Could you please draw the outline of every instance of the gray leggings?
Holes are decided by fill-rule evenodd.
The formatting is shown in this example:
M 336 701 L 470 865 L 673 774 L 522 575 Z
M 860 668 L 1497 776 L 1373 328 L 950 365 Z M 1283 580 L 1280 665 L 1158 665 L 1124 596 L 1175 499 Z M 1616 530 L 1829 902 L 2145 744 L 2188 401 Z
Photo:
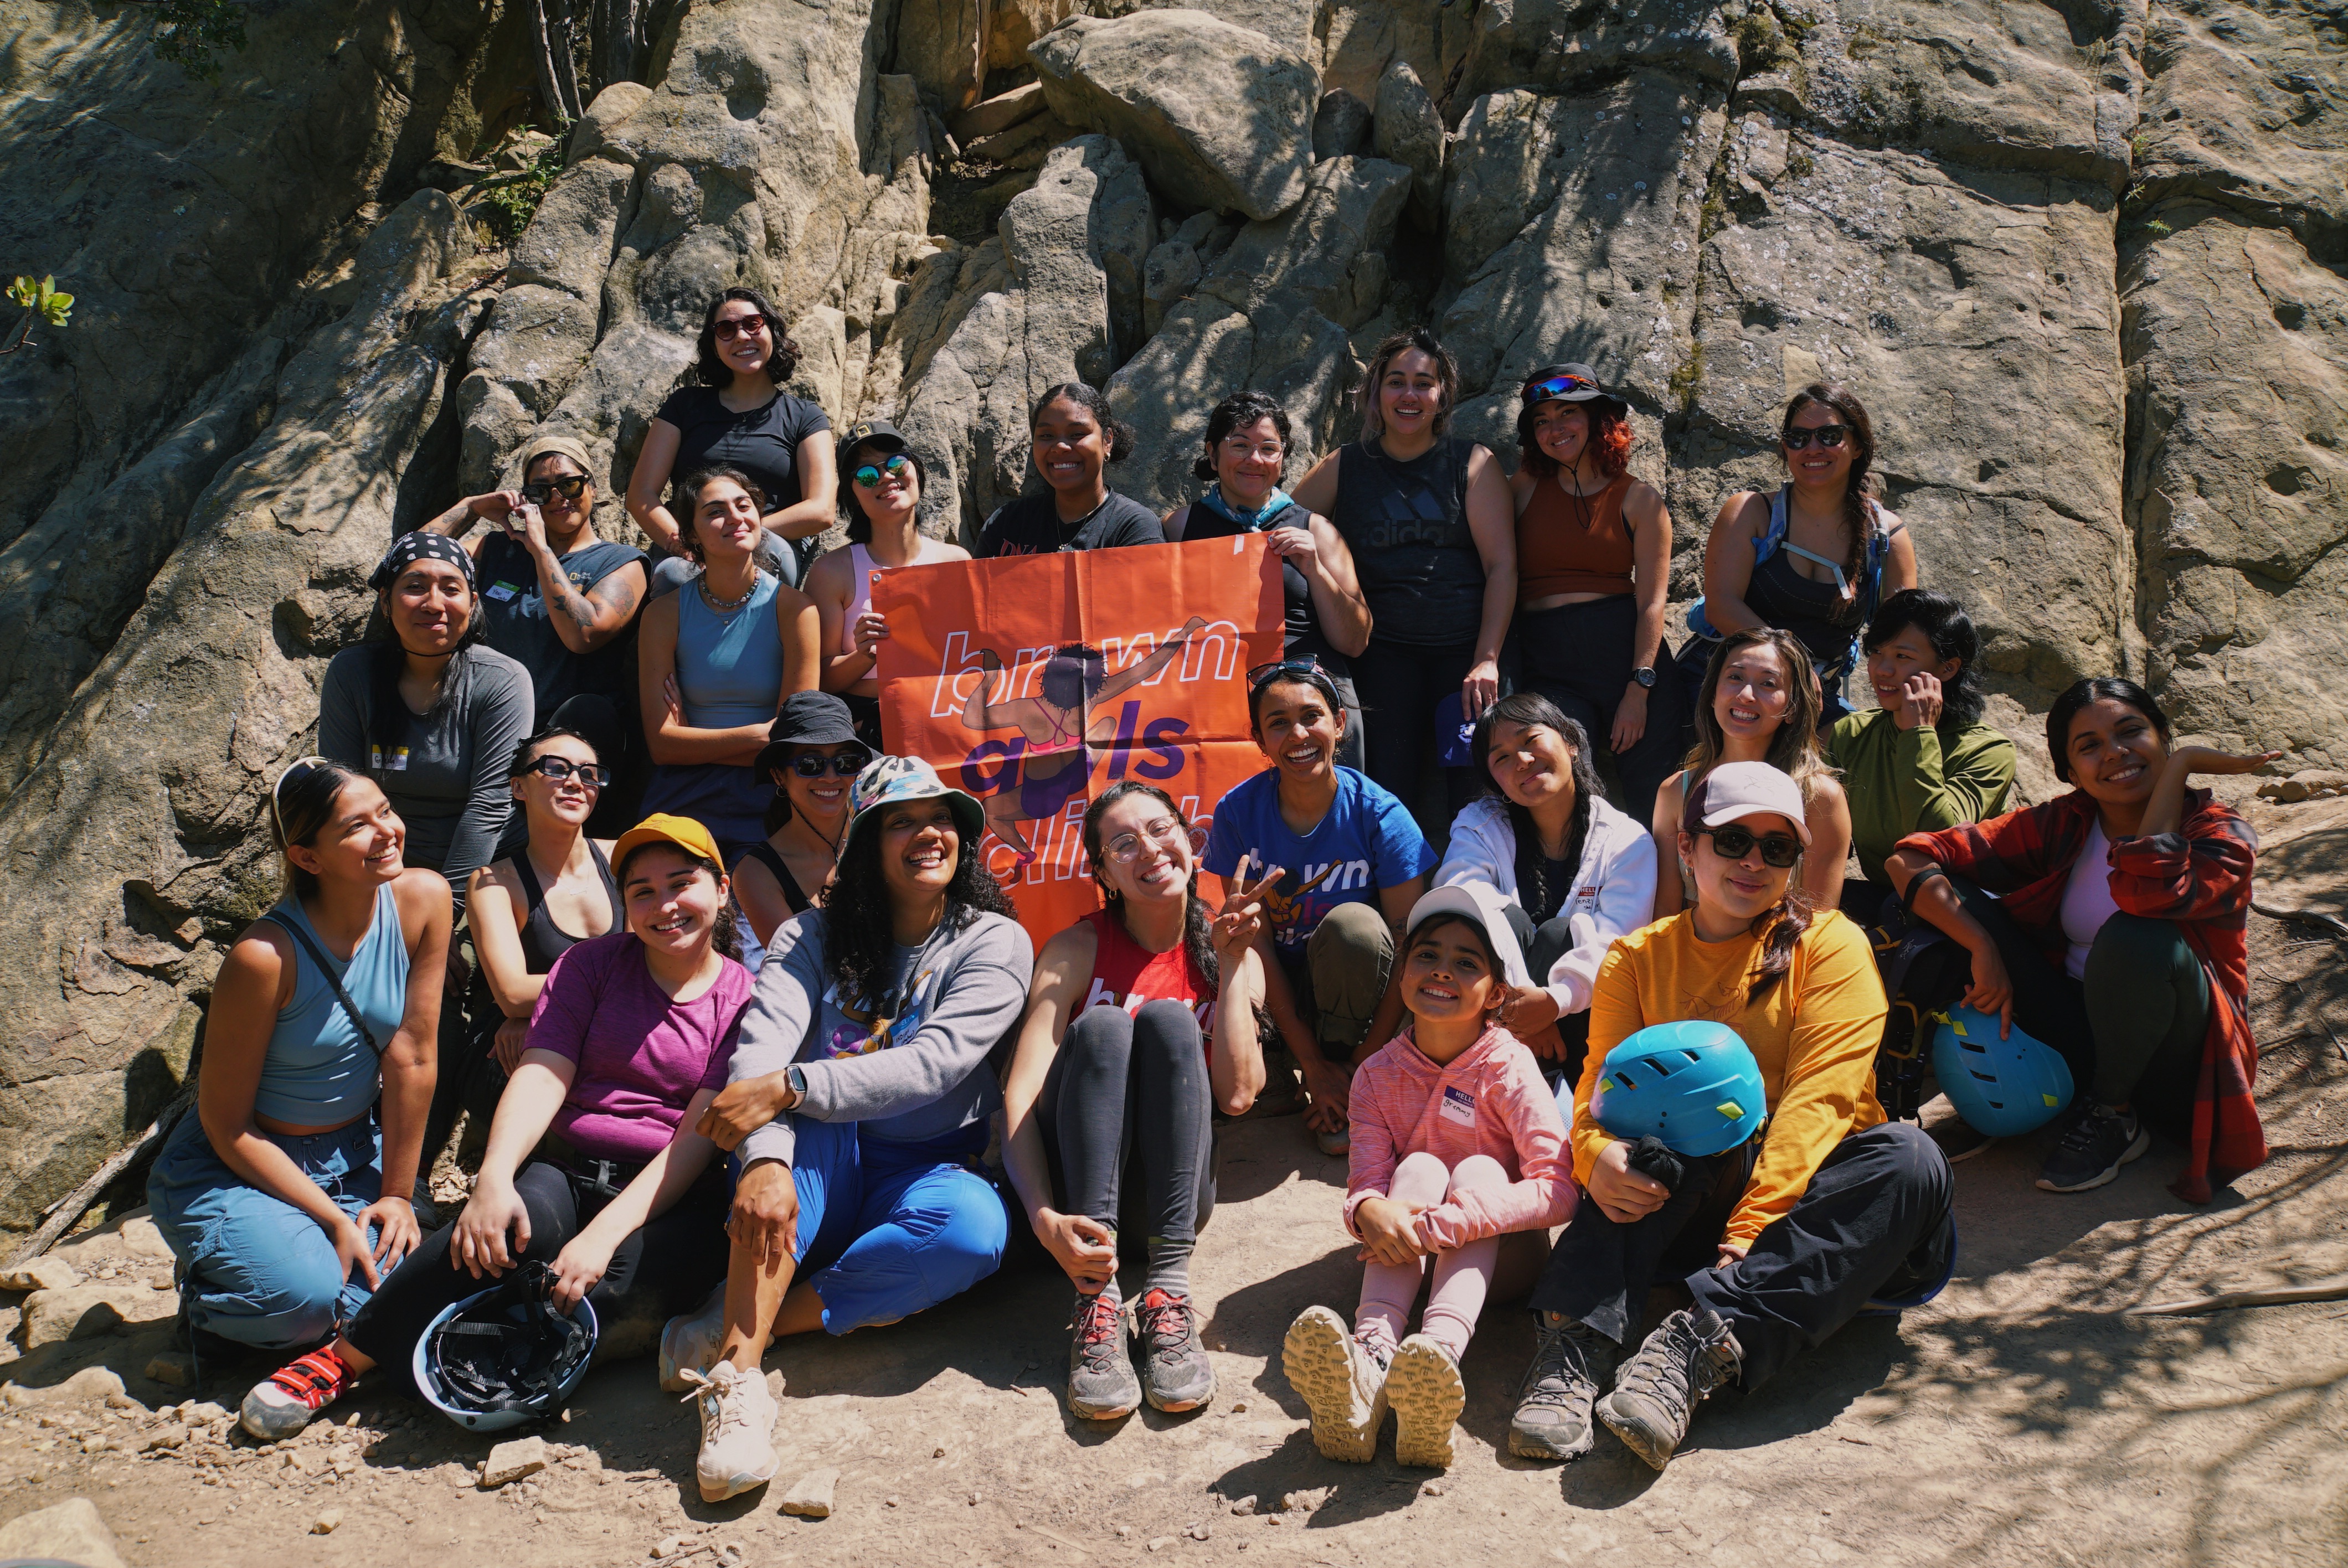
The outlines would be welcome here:
M 1180 1001 L 1148 1001 L 1131 1017 L 1117 1007 L 1097 1006 L 1079 1015 L 1067 1030 L 1045 1081 L 1039 1108 L 1055 1189 L 1066 1212 L 1080 1213 L 1117 1230 L 1123 1203 L 1138 1199 L 1137 1216 L 1147 1237 L 1190 1244 L 1213 1210 L 1215 1195 L 1212 1099 L 1203 1038 L 1195 1015 Z M 1138 1166 L 1138 1194 L 1120 1193 L 1128 1160 Z

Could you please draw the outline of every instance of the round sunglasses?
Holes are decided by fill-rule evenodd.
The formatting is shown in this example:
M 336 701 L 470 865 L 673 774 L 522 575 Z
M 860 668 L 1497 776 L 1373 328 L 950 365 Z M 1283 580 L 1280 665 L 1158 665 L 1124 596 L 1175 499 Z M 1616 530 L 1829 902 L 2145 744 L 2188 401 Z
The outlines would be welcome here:
M 738 336 L 756 338 L 764 335 L 767 330 L 767 323 L 762 315 L 755 315 L 720 320 L 714 324 L 714 336 L 720 341 L 730 341 Z
M 855 484 L 865 488 L 875 488 L 881 481 L 884 475 L 892 477 L 901 477 L 911 466 L 910 459 L 901 453 L 889 456 L 880 466 L 867 464 L 856 469 L 851 477 Z
M 1787 450 L 1800 451 L 1807 447 L 1814 437 L 1822 448 L 1841 447 L 1849 433 L 1849 426 L 1838 423 L 1818 426 L 1805 428 L 1788 427 L 1782 434 L 1781 440 Z
M 1758 837 L 1746 828 L 1732 825 L 1715 828 L 1695 828 L 1694 833 L 1712 837 L 1715 853 L 1726 859 L 1742 860 L 1758 844 L 1764 864 L 1771 868 L 1788 869 L 1797 864 L 1802 853 L 1802 845 L 1797 838 L 1779 834 Z

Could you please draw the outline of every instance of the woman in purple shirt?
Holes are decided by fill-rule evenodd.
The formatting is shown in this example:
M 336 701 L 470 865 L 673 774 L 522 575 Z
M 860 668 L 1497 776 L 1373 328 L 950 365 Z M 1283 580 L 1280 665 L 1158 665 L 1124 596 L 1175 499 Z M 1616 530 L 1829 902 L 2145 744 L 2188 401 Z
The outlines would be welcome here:
M 695 1308 L 726 1276 L 728 1190 L 725 1164 L 694 1126 L 727 1078 L 737 1023 L 751 997 L 752 979 L 737 961 L 727 884 L 707 830 L 690 819 L 655 815 L 621 836 L 612 852 L 627 928 L 576 943 L 555 962 L 530 1020 L 527 1045 L 498 1106 L 479 1177 L 460 1216 L 416 1249 L 333 1343 L 294 1361 L 252 1389 L 242 1404 L 242 1424 L 257 1439 L 290 1437 L 366 1372 L 381 1366 L 397 1388 L 408 1389 L 413 1347 L 437 1314 L 524 1261 L 546 1261 L 555 1274 L 554 1304 L 565 1313 L 590 1298 L 605 1347 L 650 1347 L 667 1317 Z

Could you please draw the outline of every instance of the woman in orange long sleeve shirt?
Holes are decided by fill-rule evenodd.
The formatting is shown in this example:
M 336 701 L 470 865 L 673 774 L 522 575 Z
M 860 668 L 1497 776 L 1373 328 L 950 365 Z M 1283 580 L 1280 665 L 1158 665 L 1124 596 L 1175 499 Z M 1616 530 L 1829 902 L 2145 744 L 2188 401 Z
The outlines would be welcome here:
M 1698 886 L 1694 907 L 1617 941 L 1600 970 L 1591 1004 L 1591 1050 L 1573 1100 L 1570 1139 L 1575 1175 L 1589 1195 L 1558 1242 L 1530 1302 L 1539 1315 L 1539 1345 L 1509 1435 L 1516 1454 L 1571 1460 L 1593 1446 L 1592 1412 L 1659 1470 L 1679 1445 L 1696 1403 L 1732 1379 L 1754 1388 L 1806 1345 L 1817 1345 L 1871 1304 L 1911 1303 L 1937 1291 L 1953 1264 L 1951 1172 L 1936 1146 L 1912 1124 L 1887 1122 L 1873 1091 L 1873 1062 L 1888 1008 L 1865 936 L 1836 909 L 1814 910 L 1795 878 L 1809 838 L 1799 786 L 1766 763 L 1720 765 L 1690 793 L 1677 845 Z M 1632 1145 L 1608 1134 L 1590 1112 L 1607 1051 L 1644 1027 L 1694 1019 L 1725 1023 L 1747 1044 L 1761 1072 L 1769 1115 L 1763 1133 L 1722 1154 L 1677 1157 L 1683 1172 L 1670 1185 L 1631 1166 Z M 1599 1391 L 1655 1279 L 1681 1274 L 1695 1300 L 1650 1335 L 1601 1401 Z

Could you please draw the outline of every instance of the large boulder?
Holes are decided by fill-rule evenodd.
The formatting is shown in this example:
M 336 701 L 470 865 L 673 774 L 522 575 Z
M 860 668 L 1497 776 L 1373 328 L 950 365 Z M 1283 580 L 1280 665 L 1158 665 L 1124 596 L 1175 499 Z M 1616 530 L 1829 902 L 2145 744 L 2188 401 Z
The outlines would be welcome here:
M 25 1513 L 0 1526 L 0 1552 L 11 1560 L 67 1563 L 81 1568 L 125 1568 L 117 1539 L 89 1499 L 77 1496 L 58 1504 Z
M 1073 18 L 1041 39 L 1030 50 L 1053 109 L 1064 121 L 1112 135 L 1138 159 L 1159 190 L 1184 206 L 1233 211 L 1259 220 L 1283 213 L 1302 197 L 1312 160 L 1312 123 L 1319 97 L 1317 73 L 1306 59 L 1267 37 L 1199 10 L 1148 9 L 1117 19 Z

